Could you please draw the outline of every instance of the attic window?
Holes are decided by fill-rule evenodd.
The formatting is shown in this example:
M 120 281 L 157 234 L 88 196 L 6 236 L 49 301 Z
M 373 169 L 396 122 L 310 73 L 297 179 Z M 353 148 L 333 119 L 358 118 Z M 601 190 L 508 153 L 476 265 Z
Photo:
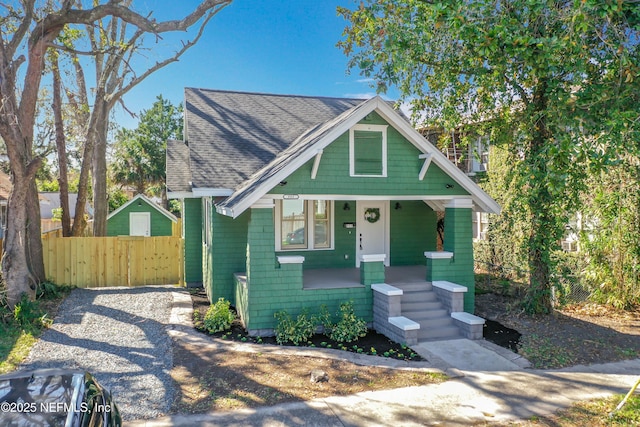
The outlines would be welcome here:
M 357 177 L 387 177 L 387 125 L 365 125 L 359 124 L 350 129 L 349 137 L 350 169 L 350 176 Z

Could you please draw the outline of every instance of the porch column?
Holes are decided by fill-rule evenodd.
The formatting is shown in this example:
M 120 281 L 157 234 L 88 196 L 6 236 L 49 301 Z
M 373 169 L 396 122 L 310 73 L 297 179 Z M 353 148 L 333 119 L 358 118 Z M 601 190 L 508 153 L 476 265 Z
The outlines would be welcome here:
M 380 284 L 385 282 L 385 278 L 384 261 L 387 255 L 383 254 L 373 254 L 369 255 L 362 255 L 360 259 L 360 275 L 361 283 L 366 286 L 370 286 L 372 284 Z
M 246 328 L 252 331 L 256 329 L 254 325 L 260 322 L 259 316 L 261 307 L 260 303 L 269 292 L 269 284 L 274 280 L 276 259 L 275 254 L 275 237 L 273 213 L 273 202 L 269 203 L 257 203 L 251 206 L 247 232 L 246 261 L 246 293 L 242 304 L 246 309 L 246 313 L 242 313 L 243 320 Z
M 452 199 L 445 207 L 444 251 L 453 253 L 452 265 L 447 280 L 454 283 L 467 287 L 468 291 L 465 293 L 464 302 L 464 311 L 474 314 L 475 294 L 474 265 L 473 254 L 472 211 L 473 202 L 469 199 Z

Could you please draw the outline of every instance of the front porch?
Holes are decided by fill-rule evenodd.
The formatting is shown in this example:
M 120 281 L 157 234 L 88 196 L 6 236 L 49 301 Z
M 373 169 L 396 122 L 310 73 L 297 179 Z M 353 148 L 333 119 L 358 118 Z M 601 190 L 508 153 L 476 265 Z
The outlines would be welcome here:
M 360 287 L 364 286 L 360 280 L 360 268 L 341 268 L 337 269 L 309 269 L 303 270 L 303 289 L 332 289 L 356 287 Z M 413 266 L 397 266 L 385 267 L 384 271 L 385 283 L 392 285 L 416 282 L 425 282 L 426 278 L 426 265 L 415 265 Z

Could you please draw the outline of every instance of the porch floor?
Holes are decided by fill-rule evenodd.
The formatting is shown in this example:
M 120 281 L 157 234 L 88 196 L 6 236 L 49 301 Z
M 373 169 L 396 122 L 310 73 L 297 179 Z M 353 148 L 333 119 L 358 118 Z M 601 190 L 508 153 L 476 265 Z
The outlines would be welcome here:
M 356 287 L 360 287 L 364 286 L 360 282 L 360 270 L 357 268 L 340 268 L 336 269 L 313 269 L 303 270 L 303 284 L 304 289 L 330 289 Z M 426 277 L 426 266 L 421 266 L 401 266 L 385 267 L 385 283 L 391 285 L 399 283 L 424 282 Z

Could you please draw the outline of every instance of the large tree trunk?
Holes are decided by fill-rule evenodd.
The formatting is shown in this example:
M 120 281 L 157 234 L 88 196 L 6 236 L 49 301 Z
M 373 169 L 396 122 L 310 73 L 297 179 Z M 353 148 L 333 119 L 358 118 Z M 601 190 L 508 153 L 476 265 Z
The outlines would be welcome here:
M 38 193 L 35 180 L 35 176 L 29 178 L 30 182 L 28 184 L 27 225 L 28 236 L 27 245 L 27 253 L 30 270 L 33 277 L 37 283 L 46 282 L 46 275 L 44 265 L 41 226 L 41 219 Z
M 53 109 L 55 128 L 55 135 L 57 151 L 58 167 L 58 175 L 60 205 L 62 209 L 62 214 L 61 223 L 63 236 L 68 238 L 71 234 L 71 222 L 69 208 L 68 181 L 68 175 L 66 145 L 64 130 L 64 124 L 62 116 L 62 108 L 61 81 L 57 55 L 52 55 L 53 89 Z
M 29 184 L 22 173 L 13 173 L 14 186 L 8 202 L 7 225 L 6 233 L 3 242 L 3 248 L 2 265 L 3 277 L 7 284 L 7 295 L 8 303 L 12 307 L 19 302 L 24 293 L 32 299 L 34 298 L 37 285 L 37 278 L 31 273 L 27 246 L 29 233 L 27 205 L 30 203 L 29 198 L 32 194 L 29 190 Z
M 92 134 L 94 138 L 93 143 L 92 178 L 93 199 L 94 203 L 93 236 L 106 236 L 106 221 L 108 214 L 107 183 L 106 153 L 107 139 L 108 119 L 109 109 L 106 102 L 103 97 L 96 96 L 94 111 L 96 118 Z
M 68 91 L 67 96 L 72 99 L 73 109 L 78 128 L 80 128 L 85 136 L 82 159 L 75 210 L 75 216 L 73 225 L 71 235 L 78 237 L 83 235 L 87 225 L 85 214 L 85 209 L 87 202 L 88 196 L 91 162 L 93 151 L 93 141 L 90 137 L 89 129 L 91 128 L 90 121 L 89 106 L 84 71 L 77 55 L 72 54 L 73 63 L 78 91 L 77 97 Z
M 551 296 L 552 284 L 551 276 L 552 266 L 551 254 L 558 232 L 553 210 L 553 198 L 547 185 L 548 170 L 546 162 L 539 160 L 545 157 L 543 151 L 552 136 L 547 126 L 545 114 L 548 102 L 547 93 L 547 84 L 545 80 L 541 80 L 533 94 L 533 103 L 535 122 L 531 124 L 532 128 L 532 134 L 525 160 L 532 176 L 528 189 L 529 227 L 528 248 L 529 284 L 524 301 L 526 311 L 534 313 L 549 313 L 552 309 L 552 300 Z

